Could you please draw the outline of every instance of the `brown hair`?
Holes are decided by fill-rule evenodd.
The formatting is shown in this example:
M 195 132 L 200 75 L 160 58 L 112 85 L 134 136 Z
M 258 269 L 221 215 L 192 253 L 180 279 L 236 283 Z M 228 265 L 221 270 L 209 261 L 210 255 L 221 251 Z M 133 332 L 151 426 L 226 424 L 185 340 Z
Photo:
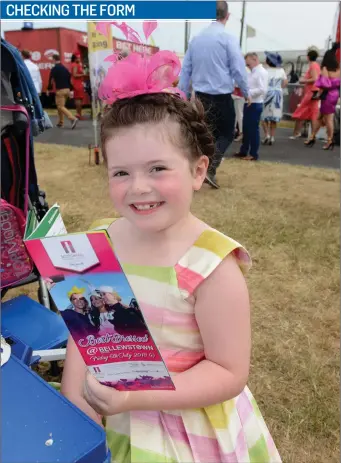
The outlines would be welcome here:
M 31 55 L 31 52 L 29 50 L 25 49 L 24 48 L 21 52 L 22 57 L 25 59 L 30 59 Z
M 255 52 L 248 52 L 247 54 L 246 52 L 245 59 L 249 57 L 252 58 L 257 59 L 259 58 L 257 53 Z
M 225 1 L 217 1 L 216 4 L 216 19 L 219 20 L 225 20 L 228 14 L 228 3 Z
M 145 94 L 127 99 L 117 100 L 106 113 L 103 118 L 101 126 L 101 142 L 104 159 L 106 159 L 105 145 L 107 140 L 115 135 L 115 130 L 126 127 L 131 127 L 137 124 L 152 124 L 169 121 L 175 122 L 179 125 L 180 133 L 176 141 L 178 146 L 188 153 L 189 160 L 195 160 L 204 155 L 212 159 L 214 152 L 214 142 L 211 133 L 204 120 L 204 110 L 200 101 L 189 102 L 181 99 L 177 96 L 173 94 L 164 92 L 155 94 Z
M 309 60 L 313 62 L 317 60 L 318 56 L 319 56 L 317 51 L 313 49 L 309 50 L 308 49 L 307 55 L 309 59 Z

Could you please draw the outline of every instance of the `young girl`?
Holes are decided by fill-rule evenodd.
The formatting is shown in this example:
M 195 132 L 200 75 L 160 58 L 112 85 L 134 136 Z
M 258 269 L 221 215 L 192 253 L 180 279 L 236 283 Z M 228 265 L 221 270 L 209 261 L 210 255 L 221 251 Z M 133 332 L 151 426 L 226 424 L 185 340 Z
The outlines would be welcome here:
M 131 96 L 127 95 L 130 80 L 117 63 L 117 72 L 126 77 L 121 89 L 113 77 L 112 90 L 114 103 L 103 119 L 101 133 L 103 151 L 107 164 L 110 194 L 115 208 L 122 217 L 109 224 L 108 230 L 116 253 L 128 278 L 158 347 L 174 380 L 176 391 L 153 391 L 123 392 L 101 385 L 87 370 L 73 341 L 69 340 L 62 384 L 62 393 L 100 424 L 105 415 L 112 461 L 119 463 L 138 462 L 158 463 L 281 462 L 280 457 L 255 401 L 246 385 L 249 371 L 250 351 L 250 317 L 248 291 L 243 274 L 250 266 L 249 256 L 242 246 L 192 215 L 190 211 L 193 193 L 199 190 L 204 182 L 209 160 L 214 155 L 214 144 L 204 120 L 203 110 L 198 102 L 186 102 L 170 90 L 147 93 L 148 87 L 137 89 L 131 83 Z M 169 88 L 175 79 L 169 78 Z

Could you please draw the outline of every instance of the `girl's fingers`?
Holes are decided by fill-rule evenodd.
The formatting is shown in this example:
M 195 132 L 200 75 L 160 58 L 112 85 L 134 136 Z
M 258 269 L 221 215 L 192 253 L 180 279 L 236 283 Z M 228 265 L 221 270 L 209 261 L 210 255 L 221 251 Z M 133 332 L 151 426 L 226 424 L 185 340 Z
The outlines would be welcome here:
M 103 412 L 106 407 L 106 402 L 102 394 L 99 394 L 98 390 L 98 386 L 102 387 L 97 381 L 91 374 L 87 373 L 84 384 L 84 396 L 88 403 L 97 411 Z
M 85 400 L 101 415 L 120 413 L 124 407 L 129 397 L 129 391 L 117 391 L 116 389 L 105 386 L 98 382 L 94 376 L 87 372 L 85 378 L 83 391 Z
M 93 409 L 97 414 L 101 415 L 101 416 L 105 414 L 106 407 L 100 402 L 92 396 L 85 392 L 84 395 L 84 397 L 86 401 Z
M 86 374 L 85 381 L 87 385 L 87 386 L 93 393 L 95 395 L 100 397 L 101 395 L 101 388 L 103 387 L 92 374 L 87 371 Z

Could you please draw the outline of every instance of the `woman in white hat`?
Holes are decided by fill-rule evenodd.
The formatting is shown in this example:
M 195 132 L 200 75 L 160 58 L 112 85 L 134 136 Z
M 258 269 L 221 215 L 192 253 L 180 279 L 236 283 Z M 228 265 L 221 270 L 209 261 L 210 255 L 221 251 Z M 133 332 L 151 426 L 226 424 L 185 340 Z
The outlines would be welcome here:
M 277 53 L 265 52 L 269 83 L 268 84 L 268 89 L 264 104 L 264 109 L 262 115 L 262 123 L 265 136 L 263 143 L 265 145 L 272 145 L 275 141 L 275 134 L 278 122 L 282 119 L 283 111 L 283 89 L 288 85 L 288 80 L 285 72 L 281 65 L 282 65 L 282 57 Z

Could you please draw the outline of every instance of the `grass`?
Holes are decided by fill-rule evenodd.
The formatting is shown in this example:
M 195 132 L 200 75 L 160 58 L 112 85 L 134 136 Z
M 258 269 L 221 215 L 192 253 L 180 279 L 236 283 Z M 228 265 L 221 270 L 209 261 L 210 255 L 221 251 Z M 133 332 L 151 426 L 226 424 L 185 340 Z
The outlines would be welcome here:
M 206 186 L 195 197 L 193 210 L 200 218 L 244 244 L 252 254 L 254 264 L 248 280 L 252 303 L 253 353 L 249 385 L 257 400 L 282 456 L 284 462 L 297 463 L 339 462 L 339 179 L 339 173 L 335 171 L 268 163 L 241 163 L 237 161 L 225 161 L 219 172 L 220 190 L 216 191 Z M 107 192 L 105 166 L 88 166 L 88 153 L 86 149 L 49 145 L 36 144 L 36 161 L 40 185 L 46 191 L 49 203 L 59 202 L 69 232 L 84 230 L 96 219 L 114 216 Z M 36 287 L 20 289 L 35 298 Z M 10 296 L 14 296 L 17 292 L 11 291 Z

